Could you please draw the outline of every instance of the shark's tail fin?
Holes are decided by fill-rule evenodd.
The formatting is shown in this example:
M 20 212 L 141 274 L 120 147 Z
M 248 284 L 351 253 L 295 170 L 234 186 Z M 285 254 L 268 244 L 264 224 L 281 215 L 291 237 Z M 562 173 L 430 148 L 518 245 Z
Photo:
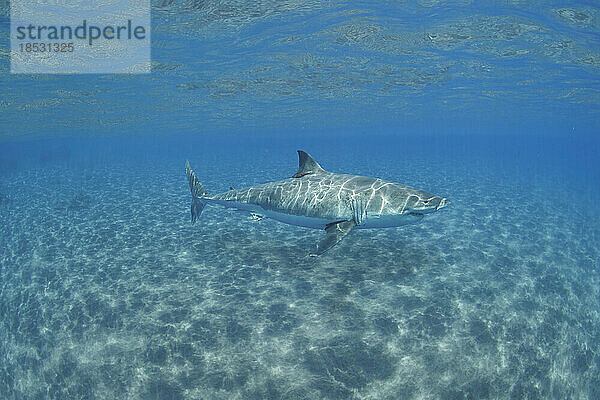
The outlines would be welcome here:
M 191 214 L 191 219 L 193 224 L 201 214 L 206 203 L 200 199 L 208 194 L 198 179 L 193 171 L 190 166 L 189 161 L 186 161 L 185 167 L 188 180 L 192 195 Z

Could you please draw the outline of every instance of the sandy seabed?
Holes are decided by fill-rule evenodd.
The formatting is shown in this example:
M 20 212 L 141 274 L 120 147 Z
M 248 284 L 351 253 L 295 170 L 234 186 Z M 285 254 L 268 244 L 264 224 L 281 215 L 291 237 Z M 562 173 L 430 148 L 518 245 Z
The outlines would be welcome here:
M 574 198 L 549 180 L 521 181 L 477 172 L 437 168 L 424 177 L 412 171 L 404 182 L 450 198 L 453 205 L 416 225 L 393 229 L 356 231 L 321 258 L 307 258 L 323 233 L 265 219 L 258 221 L 241 212 L 208 206 L 197 225 L 189 223 L 189 192 L 181 166 L 114 166 L 72 170 L 61 166 L 7 174 L 0 188 L 0 265 L 0 397 L 7 399 L 459 399 L 557 398 L 590 399 L 600 398 L 600 249 L 600 226 Z M 208 189 L 257 184 L 263 176 L 285 178 L 278 169 L 257 171 L 220 170 L 196 163 L 200 178 Z M 394 172 L 386 168 L 370 174 L 389 178 Z

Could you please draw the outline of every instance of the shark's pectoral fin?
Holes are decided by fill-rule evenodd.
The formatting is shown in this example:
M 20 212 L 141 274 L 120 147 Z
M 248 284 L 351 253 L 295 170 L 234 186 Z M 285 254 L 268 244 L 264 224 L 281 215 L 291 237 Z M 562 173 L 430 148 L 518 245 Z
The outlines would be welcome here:
M 352 229 L 356 224 L 354 220 L 347 220 L 345 221 L 341 221 L 328 224 L 325 229 L 326 233 L 325 237 L 320 241 L 318 245 L 316 254 L 314 256 L 322 254 L 342 240 Z
M 191 220 L 194 224 L 201 214 L 205 205 L 205 203 L 201 201 L 201 200 L 195 197 L 192 199 L 191 210 Z

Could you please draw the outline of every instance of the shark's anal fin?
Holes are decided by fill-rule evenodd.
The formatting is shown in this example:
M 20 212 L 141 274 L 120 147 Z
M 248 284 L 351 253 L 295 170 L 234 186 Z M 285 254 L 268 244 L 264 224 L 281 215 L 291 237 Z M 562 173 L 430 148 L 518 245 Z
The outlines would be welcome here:
M 317 252 L 313 256 L 321 255 L 322 254 L 342 240 L 352 229 L 356 224 L 354 220 L 348 220 L 344 221 L 341 221 L 328 224 L 325 229 L 326 233 L 325 237 L 320 241 L 317 247 Z

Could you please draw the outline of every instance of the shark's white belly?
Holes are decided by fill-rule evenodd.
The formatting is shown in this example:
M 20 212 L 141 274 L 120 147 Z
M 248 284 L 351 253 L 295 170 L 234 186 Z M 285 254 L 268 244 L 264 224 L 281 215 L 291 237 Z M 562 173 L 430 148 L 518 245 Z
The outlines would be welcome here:
M 270 218 L 291 225 L 304 227 L 316 229 L 324 229 L 326 225 L 333 222 L 337 222 L 337 220 L 328 219 L 303 216 L 283 213 L 265 210 L 260 214 Z
M 232 201 L 214 200 L 207 200 L 211 203 L 218 204 L 229 208 L 233 208 L 276 220 L 291 225 L 317 229 L 324 229 L 327 224 L 339 221 L 339 219 L 332 219 L 311 217 L 278 212 L 264 209 L 260 206 L 255 204 Z
M 233 208 L 276 220 L 291 225 L 317 229 L 324 229 L 326 225 L 334 222 L 338 222 L 342 220 L 351 219 L 351 216 L 332 219 L 328 218 L 311 217 L 267 210 L 256 204 L 238 202 L 234 201 L 213 200 L 209 200 L 210 203 L 222 205 L 223 207 Z M 392 227 L 397 227 L 418 222 L 424 217 L 408 214 L 401 215 L 367 215 L 355 229 L 385 228 Z
M 361 224 L 354 227 L 357 229 L 386 228 L 397 227 L 415 223 L 419 222 L 423 217 L 423 215 L 400 214 L 390 215 L 382 214 L 384 215 L 376 215 L 368 215 L 363 220 Z

